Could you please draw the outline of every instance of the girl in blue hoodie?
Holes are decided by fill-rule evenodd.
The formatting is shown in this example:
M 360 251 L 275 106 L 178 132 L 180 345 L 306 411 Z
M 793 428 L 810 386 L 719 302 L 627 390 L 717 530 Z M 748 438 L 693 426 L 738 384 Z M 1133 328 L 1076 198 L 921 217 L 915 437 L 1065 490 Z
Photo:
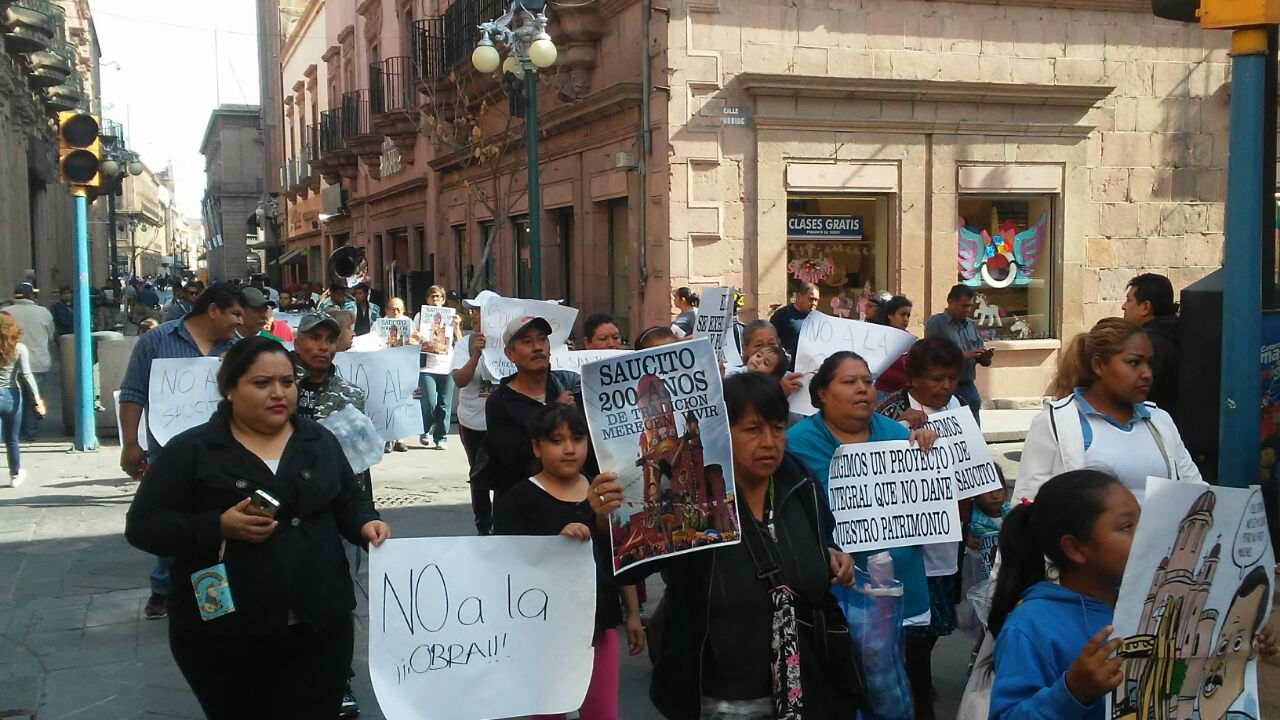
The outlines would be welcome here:
M 1095 470 L 1078 470 L 1058 475 L 1043 486 L 1034 503 L 1016 506 L 1004 520 L 999 539 L 1002 557 L 988 622 L 996 642 L 990 720 L 1104 720 L 1104 696 L 1120 684 L 1122 659 L 1114 655 L 1121 641 L 1109 640 L 1114 607 L 1141 510 L 1133 494 L 1111 475 Z M 1046 577 L 1046 558 L 1058 572 L 1058 584 Z

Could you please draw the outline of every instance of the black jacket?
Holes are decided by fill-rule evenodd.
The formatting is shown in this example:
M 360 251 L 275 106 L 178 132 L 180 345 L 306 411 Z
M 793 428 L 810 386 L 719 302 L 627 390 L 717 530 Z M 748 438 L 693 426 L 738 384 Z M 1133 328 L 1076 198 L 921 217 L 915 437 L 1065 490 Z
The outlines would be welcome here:
M 1148 399 L 1167 412 L 1177 421 L 1179 414 L 1179 386 L 1180 382 L 1178 358 L 1180 341 L 1179 318 L 1175 315 L 1155 317 L 1143 325 L 1153 346 L 1152 367 L 1152 385 Z
M 661 605 L 650 624 L 650 638 L 655 656 L 649 696 L 657 709 L 669 720 L 698 720 L 701 714 L 701 665 L 704 646 L 709 634 L 709 614 L 716 558 L 721 549 L 711 549 L 647 563 L 621 573 L 616 580 L 621 585 L 633 584 L 661 569 L 667 586 Z M 802 620 L 820 612 L 831 626 L 847 627 L 827 583 L 818 588 L 799 584 L 789 573 L 800 553 L 819 553 L 825 567 L 827 548 L 839 549 L 833 539 L 834 520 L 817 481 L 798 459 L 788 453 L 774 476 L 777 496 L 776 528 L 785 581 L 799 596 L 798 617 Z M 846 634 L 829 648 L 833 658 L 825 662 L 802 644 L 801 660 L 806 720 L 846 720 L 855 716 L 857 685 L 853 672 L 852 646 Z M 801 538 L 796 546 L 787 541 L 793 538 Z
M 173 557 L 173 587 L 168 599 L 169 621 L 202 632 L 243 635 L 285 631 L 290 609 L 307 628 L 318 631 L 355 609 L 354 590 L 340 536 L 363 547 L 362 525 L 380 518 L 371 501 L 362 493 L 336 438 L 318 423 L 297 417 L 276 474 L 232 437 L 227 416 L 221 412 L 206 423 L 179 434 L 162 449 L 148 469 L 127 514 L 126 537 L 133 546 L 152 554 Z M 216 564 L 221 541 L 220 514 L 258 489 L 262 489 L 281 502 L 275 531 L 264 544 L 227 540 L 224 558 L 235 612 L 209 621 L 201 620 L 189 578 L 194 572 Z
M 491 393 L 485 404 L 487 428 L 485 442 L 488 455 L 487 480 L 493 490 L 502 493 L 537 473 L 537 469 L 527 428 L 528 418 L 543 404 L 509 387 L 513 375 L 502 380 L 500 386 Z M 570 390 L 579 409 L 583 408 L 580 377 L 574 372 L 552 370 L 547 375 L 546 402 L 553 402 L 563 392 Z M 599 469 L 592 452 L 582 472 L 589 478 L 594 478 Z

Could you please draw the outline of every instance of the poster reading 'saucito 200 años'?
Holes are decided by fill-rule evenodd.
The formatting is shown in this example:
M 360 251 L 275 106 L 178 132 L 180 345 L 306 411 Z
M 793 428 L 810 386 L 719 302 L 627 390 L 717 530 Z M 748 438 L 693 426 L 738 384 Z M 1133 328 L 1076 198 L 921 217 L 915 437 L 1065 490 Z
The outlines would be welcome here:
M 617 473 L 624 488 L 625 502 L 611 518 L 614 571 L 657 558 L 739 541 L 739 523 L 735 500 L 729 427 L 715 351 L 709 339 L 701 338 L 586 364 L 582 369 L 582 386 L 585 409 L 601 470 Z

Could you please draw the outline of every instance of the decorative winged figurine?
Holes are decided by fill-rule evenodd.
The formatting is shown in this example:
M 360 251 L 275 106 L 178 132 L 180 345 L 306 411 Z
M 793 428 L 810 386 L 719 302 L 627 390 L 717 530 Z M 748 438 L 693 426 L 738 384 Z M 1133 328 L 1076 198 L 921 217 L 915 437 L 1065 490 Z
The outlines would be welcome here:
M 1000 224 L 997 234 L 993 237 L 988 231 L 966 226 L 963 218 L 958 218 L 957 226 L 958 246 L 958 271 L 964 284 L 974 287 L 1002 288 L 1028 285 L 1034 273 L 1035 265 L 1044 247 L 1048 216 L 1045 211 L 1034 225 L 1019 233 L 1013 223 L 1007 220 Z

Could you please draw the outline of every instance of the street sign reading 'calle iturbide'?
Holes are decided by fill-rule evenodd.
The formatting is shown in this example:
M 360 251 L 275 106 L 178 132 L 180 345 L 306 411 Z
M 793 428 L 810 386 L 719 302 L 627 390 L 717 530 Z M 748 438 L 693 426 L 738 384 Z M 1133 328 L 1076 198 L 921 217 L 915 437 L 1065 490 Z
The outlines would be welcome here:
M 722 126 L 727 126 L 746 127 L 749 123 L 749 108 L 745 106 L 727 106 L 722 108 Z

